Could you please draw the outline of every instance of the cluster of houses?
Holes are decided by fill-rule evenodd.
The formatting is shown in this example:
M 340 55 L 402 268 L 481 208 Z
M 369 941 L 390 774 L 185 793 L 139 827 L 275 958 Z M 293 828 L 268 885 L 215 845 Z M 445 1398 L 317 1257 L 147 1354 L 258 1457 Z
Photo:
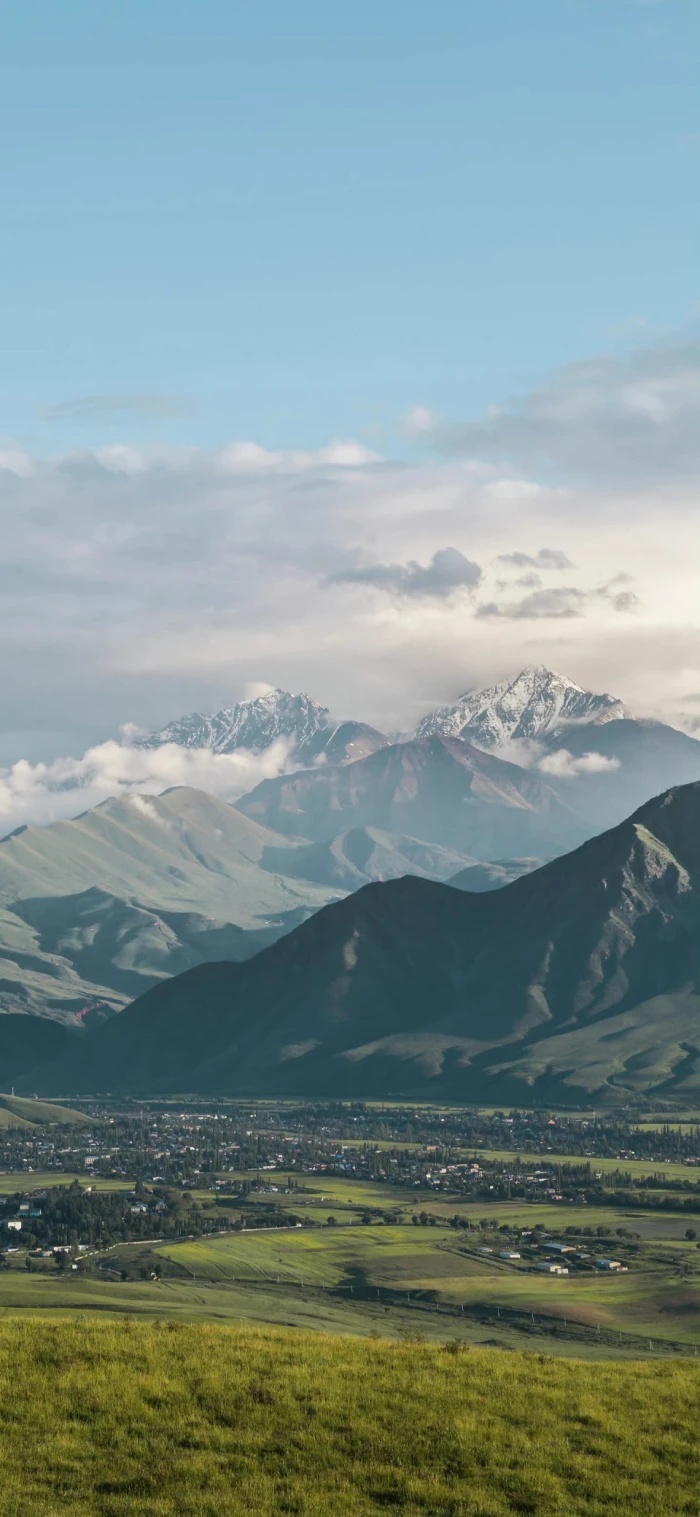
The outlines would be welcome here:
M 606 1257 L 592 1259 L 589 1253 L 573 1245 L 556 1242 L 540 1241 L 536 1247 L 548 1257 L 537 1261 L 535 1268 L 538 1272 L 552 1276 L 567 1276 L 569 1272 L 569 1264 L 592 1264 L 598 1270 L 612 1272 L 627 1273 L 627 1266 L 620 1261 Z M 513 1249 L 499 1250 L 496 1256 L 501 1260 L 512 1263 L 522 1259 L 521 1252 Z M 487 1246 L 479 1246 L 477 1253 L 491 1256 L 495 1251 Z

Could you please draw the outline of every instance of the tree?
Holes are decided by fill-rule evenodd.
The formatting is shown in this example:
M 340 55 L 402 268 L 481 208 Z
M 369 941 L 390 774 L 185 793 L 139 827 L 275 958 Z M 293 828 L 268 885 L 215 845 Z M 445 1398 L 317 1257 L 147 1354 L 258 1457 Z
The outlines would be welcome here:
M 326 1219 L 326 1224 L 329 1226 L 333 1226 L 337 1225 L 337 1218 L 333 1215 L 328 1215 Z
M 695 1241 L 697 1237 L 697 1231 L 693 1228 L 688 1228 L 685 1232 L 685 1236 L 688 1241 Z

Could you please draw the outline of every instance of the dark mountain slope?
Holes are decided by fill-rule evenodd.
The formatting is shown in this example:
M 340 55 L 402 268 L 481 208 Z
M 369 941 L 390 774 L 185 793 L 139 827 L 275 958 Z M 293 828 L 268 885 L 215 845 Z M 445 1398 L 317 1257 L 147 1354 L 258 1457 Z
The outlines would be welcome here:
M 652 801 L 622 825 L 498 891 L 475 895 L 413 878 L 368 887 L 324 910 L 248 963 L 203 966 L 155 989 L 83 1040 L 74 1055 L 31 1077 L 37 1089 L 232 1092 L 344 1095 L 396 1094 L 475 1099 L 579 1099 L 585 1095 L 674 1084 L 685 1091 L 700 1085 L 700 787 L 693 784 Z
M 491 863 L 476 863 L 468 865 L 446 880 L 453 888 L 480 893 L 502 888 L 522 876 L 542 867 L 548 860 L 535 858 L 497 860 Z

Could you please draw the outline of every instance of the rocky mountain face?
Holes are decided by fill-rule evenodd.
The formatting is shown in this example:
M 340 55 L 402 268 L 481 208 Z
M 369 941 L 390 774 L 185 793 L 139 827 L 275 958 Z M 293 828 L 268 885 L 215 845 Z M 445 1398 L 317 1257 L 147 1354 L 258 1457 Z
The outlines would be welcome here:
M 184 747 L 205 748 L 217 753 L 230 753 L 240 749 L 262 751 L 280 739 L 291 741 L 296 749 L 308 746 L 320 732 L 325 732 L 329 724 L 329 711 L 303 693 L 296 695 L 276 689 L 257 697 L 226 707 L 211 715 L 191 714 L 174 721 L 158 732 L 139 740 L 139 746 L 154 748 L 172 742 Z
M 498 748 L 513 740 L 539 740 L 550 736 L 553 731 L 577 724 L 598 725 L 617 719 L 626 719 L 631 715 L 618 699 L 608 694 L 596 694 L 584 690 L 566 677 L 537 664 L 525 668 L 516 678 L 484 689 L 468 691 L 453 704 L 433 711 L 419 723 L 416 736 L 423 737 L 438 735 L 462 738 L 486 749 Z
M 286 937 L 244 964 L 204 965 L 157 987 L 27 1080 L 38 1090 L 164 1091 L 188 1087 L 204 1094 L 243 1093 L 369 1097 L 378 1094 L 488 1101 L 615 1100 L 642 1089 L 697 1097 L 700 1080 L 700 783 L 658 797 L 614 829 L 498 891 L 474 894 L 415 877 L 367 887 L 321 911 Z
M 458 739 L 436 736 L 385 747 L 366 758 L 344 766 L 325 766 L 263 781 L 236 805 L 248 818 L 283 834 L 324 842 L 356 825 L 399 833 L 484 860 L 522 853 L 544 855 L 560 852 L 585 836 L 587 828 L 543 776 L 486 753 Z
M 206 748 L 216 753 L 227 754 L 243 749 L 261 753 L 280 739 L 289 745 L 290 754 L 300 763 L 310 763 L 322 755 L 330 762 L 343 762 L 365 755 L 386 743 L 384 735 L 364 723 L 345 721 L 339 724 L 331 721 L 329 710 L 304 693 L 295 694 L 275 689 L 260 696 L 226 707 L 211 715 L 195 713 L 177 719 L 158 732 L 137 740 L 139 747 L 154 748 L 170 743 L 189 748 Z

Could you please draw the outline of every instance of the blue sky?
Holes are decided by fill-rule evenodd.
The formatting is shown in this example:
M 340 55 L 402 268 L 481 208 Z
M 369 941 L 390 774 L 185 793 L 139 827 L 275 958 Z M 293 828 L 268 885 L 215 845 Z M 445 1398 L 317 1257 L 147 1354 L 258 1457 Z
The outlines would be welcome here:
M 191 709 L 212 710 L 262 683 L 308 691 L 335 713 L 406 731 L 431 707 L 539 661 L 632 706 L 700 733 L 700 592 L 696 556 L 700 429 L 700 332 L 698 304 L 698 0 L 355 0 L 350 7 L 319 0 L 118 0 L 31 0 L 3 8 L 0 54 L 0 353 L 0 644 L 5 652 L 0 750 L 0 829 L 74 803 L 65 778 L 98 774 L 105 794 L 134 779 L 134 749 L 118 740 L 122 723 L 153 729 Z M 190 773 L 178 767 L 137 777 L 157 789 Z
M 34 0 L 3 9 L 0 116 L 3 163 L 0 434 L 41 455 L 118 441 L 216 446 L 249 437 L 269 448 L 312 448 L 344 436 L 391 454 L 410 452 L 400 419 L 415 404 L 464 421 L 529 388 L 552 368 L 602 352 L 618 352 L 686 324 L 697 309 L 698 11 L 696 0 L 507 0 L 358 0 L 350 7 L 310 1 L 120 0 L 120 5 Z

